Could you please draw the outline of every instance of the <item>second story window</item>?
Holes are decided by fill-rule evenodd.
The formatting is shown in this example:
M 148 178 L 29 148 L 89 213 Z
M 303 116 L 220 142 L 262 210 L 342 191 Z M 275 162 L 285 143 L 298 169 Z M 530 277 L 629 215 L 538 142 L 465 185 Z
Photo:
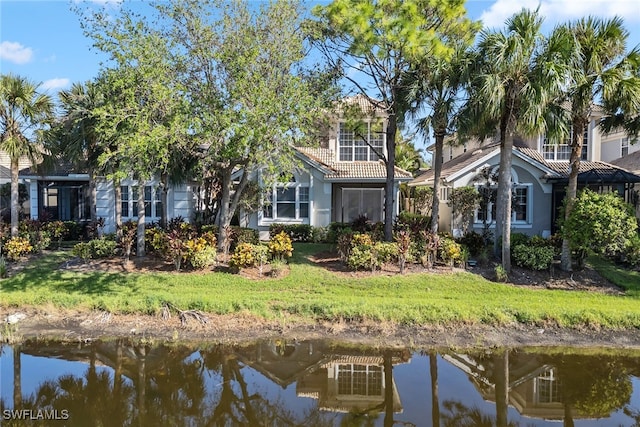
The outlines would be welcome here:
M 629 139 L 627 138 L 622 138 L 621 143 L 621 156 L 625 156 L 628 155 L 629 151 Z
M 384 148 L 384 142 L 385 138 L 381 122 L 369 122 L 363 124 L 358 132 L 348 128 L 345 123 L 340 123 L 339 134 L 339 144 L 338 149 L 339 161 L 377 161 L 379 157 L 376 152 L 382 153 Z
M 562 143 L 556 143 L 548 140 L 546 136 L 544 138 L 542 144 L 542 153 L 545 160 L 556 161 L 566 161 L 570 160 L 571 150 L 570 142 L 573 137 L 573 130 L 571 130 L 569 138 Z M 587 160 L 588 146 L 589 139 L 588 138 L 588 129 L 586 129 L 583 136 L 583 142 L 581 156 L 581 160 Z

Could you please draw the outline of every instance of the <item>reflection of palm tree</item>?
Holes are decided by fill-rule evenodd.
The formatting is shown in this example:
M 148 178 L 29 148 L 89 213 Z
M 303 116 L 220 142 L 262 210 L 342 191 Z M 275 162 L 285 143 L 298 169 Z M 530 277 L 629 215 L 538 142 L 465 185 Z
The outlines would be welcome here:
M 430 374 L 431 383 L 432 405 L 432 427 L 440 427 L 440 415 L 438 385 L 438 376 L 437 357 L 437 353 L 433 352 L 429 352 Z
M 496 411 L 496 423 L 497 427 L 505 427 L 509 424 L 507 420 L 508 416 L 509 388 L 509 351 L 505 350 L 502 354 L 494 354 L 494 379 L 495 389 Z

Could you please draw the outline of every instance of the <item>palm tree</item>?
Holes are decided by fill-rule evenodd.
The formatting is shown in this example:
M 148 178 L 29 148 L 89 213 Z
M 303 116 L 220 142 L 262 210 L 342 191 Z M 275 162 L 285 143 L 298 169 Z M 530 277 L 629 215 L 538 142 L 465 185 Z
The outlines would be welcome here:
M 42 156 L 42 151 L 36 143 L 42 136 L 43 131 L 50 122 L 53 115 L 53 103 L 50 96 L 37 92 L 38 85 L 23 77 L 10 74 L 0 76 L 0 149 L 6 152 L 10 158 L 11 166 L 11 236 L 18 236 L 18 216 L 19 206 L 18 197 L 19 185 L 18 181 L 19 167 L 19 161 L 23 158 L 27 158 L 34 166 Z
M 99 167 L 99 156 L 103 150 L 96 132 L 97 119 L 94 114 L 94 109 L 98 107 L 104 102 L 104 97 L 97 83 L 89 82 L 83 83 L 74 83 L 70 90 L 62 90 L 59 95 L 62 111 L 62 115 L 54 140 L 56 154 L 65 156 L 65 158 L 70 159 L 77 165 L 86 167 L 89 176 L 90 200 L 90 214 L 92 223 L 97 220 L 96 205 L 96 178 Z
M 540 32 L 542 20 L 537 11 L 523 10 L 506 21 L 506 30 L 498 32 L 488 31 L 481 33 L 478 49 L 477 70 L 470 89 L 471 98 L 464 111 L 466 129 L 482 138 L 493 133 L 498 129 L 501 151 L 497 195 L 497 213 L 495 243 L 496 251 L 500 235 L 502 236 L 502 267 L 510 273 L 511 184 L 511 163 L 514 135 L 533 136 L 547 130 L 545 112 L 550 101 L 562 87 L 564 75 L 559 68 L 562 64 L 557 61 L 549 61 L 557 49 L 554 39 L 545 41 Z M 558 131 L 549 127 L 550 132 Z
M 426 135 L 432 128 L 435 141 L 435 150 L 432 162 L 434 173 L 434 183 L 433 190 L 431 231 L 437 234 L 438 228 L 440 181 L 443 151 L 445 137 L 452 134 L 455 122 L 461 106 L 460 101 L 460 93 L 467 80 L 467 74 L 472 56 L 469 51 L 470 39 L 466 41 L 462 40 L 456 44 L 452 57 L 448 59 L 429 58 L 421 65 L 419 74 L 423 74 L 423 78 L 418 77 L 417 98 L 425 101 L 430 109 L 430 114 L 418 121 L 422 133 Z
M 570 105 L 570 122 L 572 129 L 569 181 L 566 198 L 565 219 L 570 215 L 577 193 L 577 181 L 583 144 L 583 136 L 588 127 L 594 101 L 600 98 L 605 110 L 605 118 L 600 125 L 605 133 L 621 128 L 637 137 L 640 130 L 640 122 L 637 118 L 640 113 L 640 51 L 639 46 L 627 53 L 626 45 L 629 32 L 624 29 L 622 18 L 605 19 L 589 17 L 572 23 L 562 28 L 569 36 L 565 39 L 571 55 L 568 64 L 570 86 L 567 92 L 567 100 Z M 563 241 L 561 264 L 562 270 L 571 270 L 570 241 L 565 237 Z

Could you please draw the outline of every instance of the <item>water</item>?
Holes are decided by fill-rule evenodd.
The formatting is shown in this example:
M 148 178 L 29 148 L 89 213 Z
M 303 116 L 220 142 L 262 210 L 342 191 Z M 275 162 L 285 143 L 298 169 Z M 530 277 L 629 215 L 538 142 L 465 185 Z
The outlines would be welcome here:
M 423 426 L 640 426 L 640 352 L 588 349 L 496 349 L 480 351 L 449 351 L 367 348 L 331 341 L 302 341 L 268 340 L 237 346 L 202 344 L 198 346 L 119 340 L 83 344 L 26 342 L 19 345 L 2 345 L 0 356 L 0 420 L 2 425 L 105 426 Z

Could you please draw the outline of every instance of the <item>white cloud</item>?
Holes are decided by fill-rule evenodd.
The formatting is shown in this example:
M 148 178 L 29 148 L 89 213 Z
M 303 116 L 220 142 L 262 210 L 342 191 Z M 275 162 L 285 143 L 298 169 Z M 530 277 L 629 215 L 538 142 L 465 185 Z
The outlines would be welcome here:
M 40 85 L 40 89 L 47 91 L 56 91 L 68 87 L 70 84 L 70 79 L 66 78 L 54 78 L 44 82 Z
M 0 45 L 0 58 L 18 64 L 23 64 L 27 63 L 31 60 L 33 56 L 33 52 L 31 48 L 24 46 L 17 42 L 3 41 Z
M 577 19 L 591 15 L 606 18 L 617 16 L 624 18 L 626 26 L 640 22 L 640 1 L 636 0 L 524 0 L 516 1 L 508 0 L 497 0 L 491 7 L 483 12 L 480 18 L 486 28 L 501 28 L 507 18 L 518 12 L 523 8 L 534 9 L 539 7 L 541 15 L 545 17 L 545 24 L 554 24 Z

